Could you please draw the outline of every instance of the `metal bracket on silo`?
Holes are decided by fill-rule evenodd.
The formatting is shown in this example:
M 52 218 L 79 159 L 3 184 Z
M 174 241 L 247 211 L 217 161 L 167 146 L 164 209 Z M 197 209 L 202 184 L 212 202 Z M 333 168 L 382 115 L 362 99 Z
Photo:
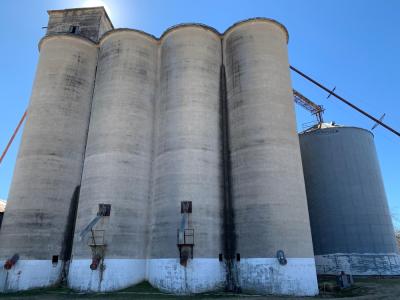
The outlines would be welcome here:
M 192 212 L 192 201 L 181 201 L 181 222 L 180 226 L 177 231 L 177 245 L 179 250 L 180 260 L 180 264 L 185 267 L 186 267 L 188 259 L 193 259 L 194 235 L 194 230 L 191 223 L 190 216 Z
M 287 264 L 287 260 L 285 256 L 285 254 L 283 250 L 278 250 L 276 256 L 280 265 L 285 265 Z
M 93 219 L 81 232 L 79 236 L 80 241 L 91 231 L 91 236 L 88 242 L 88 245 L 91 249 L 92 255 L 92 262 L 90 265 L 90 270 L 96 270 L 100 266 L 101 273 L 105 269 L 103 264 L 106 246 L 105 239 L 105 230 L 94 230 L 95 225 L 99 222 L 101 218 L 105 217 L 109 217 L 111 213 L 111 204 L 106 204 L 100 203 L 97 214 Z

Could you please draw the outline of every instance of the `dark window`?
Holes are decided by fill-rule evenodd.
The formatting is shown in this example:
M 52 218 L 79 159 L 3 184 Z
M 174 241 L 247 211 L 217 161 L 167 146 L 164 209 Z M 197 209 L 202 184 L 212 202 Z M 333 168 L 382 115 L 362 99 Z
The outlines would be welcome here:
M 77 34 L 79 31 L 79 26 L 70 26 L 69 32 L 73 34 Z
M 192 201 L 182 201 L 181 204 L 181 213 L 192 213 Z
M 219 260 L 220 262 L 223 261 L 223 255 L 221 252 L 219 255 Z
M 236 256 L 236 260 L 239 261 L 240 261 L 240 253 L 237 253 Z
M 59 256 L 57 255 L 53 255 L 52 258 L 52 264 L 57 264 L 58 262 Z
M 110 216 L 111 208 L 111 204 L 99 204 L 99 210 L 97 215 L 100 216 Z

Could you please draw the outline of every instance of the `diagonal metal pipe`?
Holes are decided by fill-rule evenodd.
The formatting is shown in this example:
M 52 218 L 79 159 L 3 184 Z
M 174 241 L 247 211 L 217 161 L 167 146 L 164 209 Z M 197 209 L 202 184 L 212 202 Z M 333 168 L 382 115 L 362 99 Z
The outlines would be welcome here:
M 365 116 L 376 122 L 378 124 L 400 137 L 400 132 L 387 125 L 380 120 L 376 118 L 370 114 L 353 104 L 344 98 L 335 93 L 334 91 L 329 89 L 323 85 L 307 75 L 296 68 L 292 66 L 289 66 L 291 70 L 292 70 L 301 76 L 314 84 L 320 88 L 326 91 L 331 95 L 343 102 L 352 108 L 356 110 Z

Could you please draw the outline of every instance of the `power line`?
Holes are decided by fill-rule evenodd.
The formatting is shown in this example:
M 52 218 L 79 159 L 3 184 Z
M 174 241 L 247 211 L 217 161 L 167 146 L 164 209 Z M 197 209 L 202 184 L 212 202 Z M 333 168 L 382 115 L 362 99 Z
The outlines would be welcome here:
M 26 117 L 27 113 L 27 111 L 25 111 L 22 117 L 9 141 L 7 145 L 0 158 L 0 165 L 2 161 L 11 145 L 13 141 L 21 126 L 23 122 Z
M 361 109 L 344 98 L 338 95 L 332 90 L 329 89 L 307 75 L 292 66 L 290 66 L 291 71 L 292 70 L 303 77 L 317 86 L 322 89 L 329 93 L 329 97 L 331 95 L 335 97 L 346 104 L 377 123 L 378 124 L 400 137 L 400 133 L 391 127 L 387 125 L 380 120 L 374 117 L 365 111 Z

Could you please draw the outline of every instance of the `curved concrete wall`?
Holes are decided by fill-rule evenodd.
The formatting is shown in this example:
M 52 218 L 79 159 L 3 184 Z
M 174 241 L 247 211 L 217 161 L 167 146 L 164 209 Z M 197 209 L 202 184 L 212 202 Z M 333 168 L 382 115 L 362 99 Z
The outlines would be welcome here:
M 78 38 L 62 36 L 49 38 L 43 41 L 26 123 L 20 148 L 5 214 L 0 234 L 0 264 L 3 266 L 5 260 L 17 252 L 21 258 L 8 273 L 1 267 L 0 274 L 0 289 L 4 291 L 25 289 L 52 285 L 59 280 L 65 258 L 68 254 L 67 246 L 73 232 L 69 232 L 73 208 L 78 196 L 90 111 L 97 55 L 97 46 Z M 51 260 L 54 255 L 59 256 L 59 262 L 53 265 Z
M 372 134 L 367 130 L 351 127 L 334 127 L 309 132 L 300 135 L 300 141 L 312 232 L 318 273 L 323 274 L 338 274 L 341 270 L 357 275 L 400 275 L 400 261 L 392 224 Z
M 276 24 L 269 21 L 257 20 L 237 25 L 226 33 L 224 39 L 224 61 L 226 68 L 232 174 L 233 203 L 235 214 L 235 224 L 237 240 L 237 251 L 242 259 L 237 264 L 239 272 L 239 282 L 242 289 L 253 292 L 304 295 L 314 295 L 318 293 L 309 221 L 298 139 L 296 129 L 286 44 L 286 32 Z M 281 266 L 276 258 L 277 250 L 283 250 L 288 260 L 287 265 Z
M 176 293 L 186 293 L 201 292 L 217 288 L 224 278 L 218 256 L 221 251 L 221 198 L 220 175 L 219 90 L 219 73 L 221 62 L 221 44 L 219 36 L 207 29 L 201 27 L 191 26 L 172 30 L 162 37 L 160 48 L 160 76 L 159 97 L 156 108 L 156 121 L 152 209 L 153 213 L 149 268 L 149 281 L 155 286 L 163 290 Z M 177 232 L 181 219 L 180 207 L 181 201 L 193 201 L 192 223 L 195 237 L 194 258 L 186 268 L 180 265 L 177 243 Z
M 158 46 L 155 40 L 136 32 L 122 31 L 111 35 L 103 41 L 100 46 L 89 133 L 85 160 L 73 251 L 74 256 L 69 273 L 69 285 L 76 289 L 109 291 L 126 287 L 144 280 L 146 271 L 146 247 L 148 231 L 148 217 L 153 125 L 153 111 L 157 72 L 157 52 Z M 88 243 L 91 239 L 90 231 L 80 242 L 79 234 L 97 214 L 99 203 L 111 204 L 111 215 L 102 219 L 93 229 L 104 230 L 104 241 L 106 245 L 104 272 L 99 268 L 93 271 L 89 268 L 93 257 Z
M 74 289 L 93 291 L 108 291 L 123 288 L 145 279 L 161 290 L 179 294 L 197 293 L 224 288 L 225 284 L 251 292 L 302 295 L 313 295 L 317 293 L 315 269 L 297 134 L 296 134 L 287 56 L 287 30 L 277 22 L 265 19 L 253 19 L 235 24 L 222 35 L 212 28 L 199 24 L 185 24 L 170 28 L 158 39 L 139 31 L 126 29 L 113 30 L 105 33 L 97 44 L 92 43 L 75 27 L 75 38 L 65 31 L 43 39 L 41 43 L 43 49 L 28 122 L 14 180 L 10 203 L 10 217 L 5 216 L 5 229 L 1 234 L 10 241 L 0 247 L 3 258 L 9 258 L 32 230 L 38 238 L 28 243 L 27 251 L 34 259 L 25 264 L 27 280 L 8 282 L 0 279 L 6 289 L 19 289 L 47 285 L 58 281 L 62 263 L 51 267 L 50 256 L 70 249 L 71 237 L 75 229 L 73 260 L 69 266 L 68 283 Z M 81 241 L 79 235 L 97 214 L 100 203 L 111 204 L 111 216 L 102 218 L 94 227 L 97 232 L 104 230 L 104 265 L 93 271 L 89 268 L 93 256 L 88 244 L 91 232 Z M 177 231 L 181 222 L 181 201 L 192 201 L 191 226 L 194 230 L 194 252 L 186 267 L 180 265 L 177 243 Z M 25 253 L 18 250 L 23 259 L 8 274 L 0 271 L 2 278 L 17 278 Z M 288 265 L 280 266 L 275 256 L 278 250 L 284 250 L 288 260 Z M 89 119 L 90 125 L 82 175 L 82 162 Z M 62 28 L 71 28 L 72 20 L 60 20 Z M 242 259 L 232 265 L 231 257 L 236 252 Z M 232 160 L 232 187 L 229 183 L 230 164 Z M 36 214 L 26 210 L 39 204 Z M 38 266 L 44 271 L 38 277 L 34 272 Z M 91 94 L 94 87 L 94 96 L 90 116 Z M 50 240 L 49 249 L 41 249 Z M 219 254 L 223 254 L 224 261 L 219 262 Z M 37 264 L 38 259 L 43 259 L 44 264 Z M 64 250 L 56 250 L 64 243 Z M 20 228 L 11 230 L 13 224 Z

